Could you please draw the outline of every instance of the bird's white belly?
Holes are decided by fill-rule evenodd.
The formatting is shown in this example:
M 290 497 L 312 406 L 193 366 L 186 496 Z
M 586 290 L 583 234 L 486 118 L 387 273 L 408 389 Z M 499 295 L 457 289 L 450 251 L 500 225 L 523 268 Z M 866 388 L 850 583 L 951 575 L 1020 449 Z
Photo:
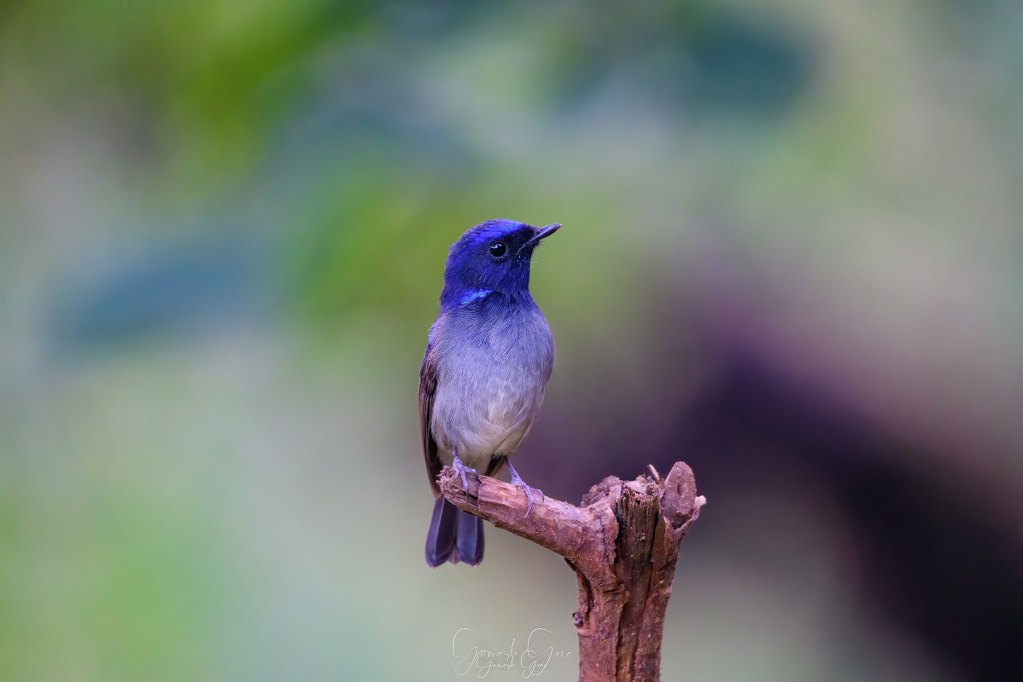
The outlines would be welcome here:
M 545 388 L 541 382 L 531 378 L 527 368 L 513 361 L 496 362 L 492 354 L 481 351 L 459 359 L 439 381 L 432 417 L 432 431 L 437 441 L 441 460 L 446 463 L 453 461 L 452 452 L 456 450 L 463 463 L 470 467 L 485 470 L 492 456 L 512 453 L 526 436 L 540 408 Z

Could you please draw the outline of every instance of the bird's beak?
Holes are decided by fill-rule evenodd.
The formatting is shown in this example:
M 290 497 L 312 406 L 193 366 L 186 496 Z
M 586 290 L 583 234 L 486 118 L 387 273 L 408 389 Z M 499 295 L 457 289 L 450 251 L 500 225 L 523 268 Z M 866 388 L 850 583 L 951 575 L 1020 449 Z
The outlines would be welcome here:
M 561 226 L 561 224 L 554 223 L 537 229 L 535 235 L 526 243 L 530 245 L 534 245 L 557 231 Z

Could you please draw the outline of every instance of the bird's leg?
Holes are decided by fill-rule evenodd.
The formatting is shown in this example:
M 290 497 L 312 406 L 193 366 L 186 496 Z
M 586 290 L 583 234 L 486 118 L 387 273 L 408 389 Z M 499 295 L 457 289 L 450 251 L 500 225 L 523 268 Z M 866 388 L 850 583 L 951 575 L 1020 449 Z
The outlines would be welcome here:
M 543 498 L 543 493 L 540 489 L 532 487 L 525 483 L 514 468 L 509 459 L 506 462 L 511 478 L 511 483 L 523 489 L 528 501 L 527 516 L 531 512 L 533 505 L 533 492 L 538 493 Z
M 476 474 L 476 470 L 466 466 L 462 462 L 457 453 L 457 450 L 453 449 L 452 451 L 453 455 L 453 459 L 452 468 L 460 475 L 464 490 L 468 492 L 468 485 L 466 473 L 469 472 Z

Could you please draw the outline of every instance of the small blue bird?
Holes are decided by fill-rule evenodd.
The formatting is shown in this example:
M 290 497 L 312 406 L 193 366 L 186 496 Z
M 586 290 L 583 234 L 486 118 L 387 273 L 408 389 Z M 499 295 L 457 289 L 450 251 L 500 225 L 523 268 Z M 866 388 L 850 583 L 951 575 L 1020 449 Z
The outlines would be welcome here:
M 426 542 L 426 561 L 433 568 L 446 562 L 480 564 L 484 547 L 482 520 L 453 506 L 440 495 L 436 479 L 444 465 L 452 465 L 461 475 L 463 485 L 467 487 L 466 471 L 481 470 L 485 475 L 496 476 L 506 465 L 513 483 L 523 489 L 532 510 L 534 489 L 524 483 L 508 459 L 525 438 L 540 410 L 554 361 L 554 342 L 548 323 L 530 294 L 528 286 L 532 253 L 538 244 L 561 227 L 558 223 L 539 228 L 509 220 L 491 220 L 472 227 L 451 246 L 446 264 L 438 317 L 431 327 L 420 376 L 419 409 L 422 443 L 428 476 L 436 500 Z

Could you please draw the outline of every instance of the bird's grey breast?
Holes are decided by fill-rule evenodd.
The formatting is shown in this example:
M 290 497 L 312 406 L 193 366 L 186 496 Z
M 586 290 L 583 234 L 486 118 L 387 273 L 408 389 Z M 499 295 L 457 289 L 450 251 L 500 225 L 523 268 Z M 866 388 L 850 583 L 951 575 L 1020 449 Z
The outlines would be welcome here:
M 529 305 L 499 306 L 487 304 L 461 307 L 441 315 L 430 334 L 437 353 L 438 382 L 431 425 L 443 459 L 450 460 L 450 448 L 457 448 L 460 457 L 468 466 L 478 466 L 491 456 L 513 452 L 528 432 L 540 409 L 546 384 L 553 370 L 554 346 L 550 328 L 540 310 L 531 301 Z

